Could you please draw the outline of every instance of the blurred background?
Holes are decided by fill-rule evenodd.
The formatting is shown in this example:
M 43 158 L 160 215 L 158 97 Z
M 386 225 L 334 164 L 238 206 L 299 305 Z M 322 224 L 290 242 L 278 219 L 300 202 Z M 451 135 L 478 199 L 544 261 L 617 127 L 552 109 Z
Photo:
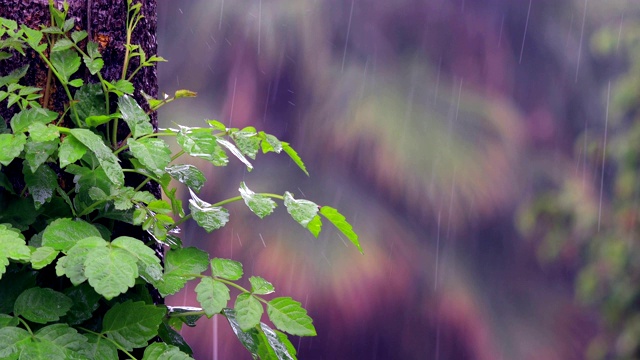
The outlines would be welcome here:
M 281 205 L 273 215 L 261 221 L 241 204 L 230 204 L 231 222 L 224 228 L 209 235 L 189 224 L 183 228 L 185 243 L 245 263 L 245 275 L 260 275 L 273 282 L 278 296 L 290 296 L 302 302 L 314 320 L 319 336 L 291 339 L 302 359 L 640 359 L 640 247 L 638 243 L 640 177 L 640 3 L 632 0 L 451 0 L 193 0 L 159 2 L 158 53 L 170 61 L 159 65 L 160 91 L 170 93 L 183 88 L 199 92 L 199 97 L 173 103 L 160 111 L 161 126 L 204 125 L 204 119 L 216 119 L 232 127 L 254 126 L 291 143 L 308 165 L 309 179 L 286 156 L 260 155 L 249 174 L 238 161 L 225 168 L 209 168 L 207 184 L 199 196 L 212 203 L 236 195 L 241 180 L 255 191 L 293 192 L 295 196 L 338 208 L 355 227 L 365 251 L 364 257 L 327 225 L 318 240 L 289 218 Z M 223 318 L 215 317 L 181 333 L 192 343 L 197 359 L 250 359 Z M 197 305 L 192 285 L 169 300 L 170 305 Z

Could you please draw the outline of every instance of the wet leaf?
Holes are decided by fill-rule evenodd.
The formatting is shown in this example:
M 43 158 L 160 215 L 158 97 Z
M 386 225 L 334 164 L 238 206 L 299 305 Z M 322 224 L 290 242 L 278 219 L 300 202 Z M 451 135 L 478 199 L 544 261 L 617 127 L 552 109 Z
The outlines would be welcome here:
M 289 297 L 278 297 L 268 302 L 267 311 L 269 318 L 274 324 L 279 329 L 290 334 L 300 336 L 316 336 L 316 331 L 312 323 L 312 319 L 307 315 L 307 311 L 301 307 L 301 304 Z
M 165 168 L 165 171 L 170 174 L 171 177 L 186 185 L 195 192 L 199 192 L 204 185 L 206 178 L 202 172 L 196 167 L 192 165 L 174 165 Z
M 354 244 L 362 254 L 363 250 L 358 240 L 358 236 L 353 230 L 351 224 L 348 223 L 343 215 L 339 213 L 337 209 L 328 206 L 324 206 L 320 209 L 320 213 L 324 216 Z
M 122 114 L 122 117 L 129 127 L 132 133 L 133 138 L 136 139 L 142 136 L 153 133 L 153 128 L 149 117 L 146 113 L 131 96 L 125 95 L 119 98 L 118 103 L 119 109 Z
M 227 304 L 230 298 L 229 289 L 226 285 L 209 277 L 203 277 L 195 288 L 198 302 L 200 303 L 206 315 L 210 318 L 221 311 Z
M 125 301 L 127 302 L 115 304 L 104 316 L 102 333 L 126 349 L 131 350 L 135 348 L 146 346 L 148 341 L 157 335 L 159 326 L 166 312 L 164 308 L 158 307 L 154 305 L 148 305 L 141 301 L 139 302 Z
M 194 192 L 190 190 L 191 198 L 189 201 L 189 206 L 193 219 L 204 229 L 208 232 L 221 228 L 229 221 L 229 211 L 222 207 L 215 206 L 203 201 L 196 196 Z
M 128 139 L 129 150 L 140 162 L 147 169 L 152 172 L 157 176 L 162 176 L 165 172 L 165 168 L 171 160 L 171 151 L 165 141 L 155 138 L 148 138 L 139 140 Z
M 242 277 L 243 273 L 243 267 L 241 263 L 233 260 L 220 258 L 214 258 L 210 261 L 211 265 L 212 276 L 234 281 L 238 280 Z
M 307 226 L 314 218 L 317 214 L 318 210 L 318 205 L 310 201 L 302 199 L 297 200 L 293 198 L 293 195 L 289 192 L 285 192 L 284 199 L 284 204 L 292 218 L 304 227 L 307 228 Z
M 59 320 L 63 316 L 68 312 L 72 305 L 72 299 L 61 293 L 48 288 L 33 287 L 20 294 L 16 300 L 14 310 L 14 314 L 22 317 L 32 322 L 43 324 Z
M 264 310 L 260 302 L 256 298 L 251 295 L 246 293 L 243 293 L 238 295 L 235 302 L 234 307 L 238 324 L 243 331 L 247 331 L 259 324 L 262 314 Z
M 57 250 L 63 251 L 67 251 L 73 247 L 79 240 L 90 237 L 101 237 L 100 233 L 95 226 L 81 220 L 75 220 L 68 218 L 62 218 L 54 220 L 45 229 L 42 236 L 42 245 L 51 247 Z
M 276 203 L 271 199 L 263 195 L 257 194 L 248 188 L 244 182 L 241 182 L 240 186 L 239 191 L 245 203 L 251 210 L 254 213 L 259 217 L 262 218 L 272 213 L 276 206 Z

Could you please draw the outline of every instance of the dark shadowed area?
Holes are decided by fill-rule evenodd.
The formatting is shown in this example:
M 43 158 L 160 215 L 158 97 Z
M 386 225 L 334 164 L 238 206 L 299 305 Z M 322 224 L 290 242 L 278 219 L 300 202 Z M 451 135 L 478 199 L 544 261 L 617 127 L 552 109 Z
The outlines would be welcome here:
M 302 302 L 314 319 L 318 337 L 292 339 L 301 359 L 537 359 L 634 358 L 637 354 L 640 324 L 638 287 L 640 256 L 637 248 L 640 131 L 637 122 L 640 67 L 633 55 L 640 54 L 640 5 L 633 1 L 392 0 L 206 0 L 158 2 L 158 53 L 170 61 L 159 65 L 160 92 L 172 93 L 181 87 L 198 92 L 198 97 L 173 103 L 160 111 L 160 126 L 204 125 L 204 119 L 216 119 L 232 127 L 256 126 L 290 143 L 304 159 L 311 176 L 307 177 L 285 157 L 271 154 L 259 157 L 251 174 L 238 162 L 211 170 L 200 197 L 212 203 L 236 195 L 241 180 L 255 191 L 285 192 L 339 208 L 359 233 L 365 256 L 330 228 L 317 239 L 289 218 L 283 208 L 262 221 L 241 205 L 230 205 L 231 221 L 224 229 L 209 234 L 188 224 L 182 228 L 186 244 L 208 249 L 214 255 L 244 262 L 246 275 L 260 275 L 273 282 L 278 296 L 290 296 Z M 217 316 L 183 332 L 199 359 L 250 359 L 223 318 Z M 191 287 L 169 299 L 169 304 L 197 306 Z

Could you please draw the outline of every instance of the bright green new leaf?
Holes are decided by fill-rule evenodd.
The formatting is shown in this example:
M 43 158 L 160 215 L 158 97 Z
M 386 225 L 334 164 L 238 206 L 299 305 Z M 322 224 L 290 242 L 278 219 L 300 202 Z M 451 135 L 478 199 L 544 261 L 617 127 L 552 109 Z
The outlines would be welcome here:
M 24 237 L 19 230 L 13 228 L 8 224 L 0 224 L 0 277 L 5 273 L 6 267 L 9 263 L 9 259 L 21 261 L 25 261 L 30 260 L 31 252 L 27 246 Z
M 196 97 L 197 95 L 197 93 L 196 92 L 184 89 L 180 89 L 180 90 L 175 91 L 174 97 L 177 99 L 181 98 L 192 97 Z
M 31 140 L 35 142 L 45 142 L 53 140 L 59 139 L 60 134 L 56 127 L 52 125 L 47 125 L 37 122 L 30 125 L 27 130 L 28 130 Z
M 121 115 L 116 113 L 117 114 L 103 115 L 95 115 L 87 117 L 85 120 L 86 125 L 90 127 L 96 127 L 103 124 L 107 123 L 112 120 L 115 119 L 120 118 Z
M 128 251 L 118 248 L 101 247 L 101 248 L 92 249 L 88 254 L 85 261 L 85 275 L 88 279 L 90 285 L 94 288 L 96 292 L 102 295 L 108 300 L 125 292 L 135 284 L 135 280 L 138 276 L 137 259 Z
M 229 221 L 229 215 L 228 210 L 222 207 L 213 206 L 197 197 L 194 192 L 190 190 L 191 196 L 192 197 L 189 201 L 189 206 L 193 219 L 204 229 L 208 232 L 221 228 Z
M 263 153 L 273 152 L 280 153 L 282 150 L 282 144 L 275 136 L 261 132 L 258 133 L 260 138 L 262 139 L 261 145 Z
M 307 315 L 307 311 L 301 307 L 301 304 L 289 297 L 278 297 L 268 302 L 267 311 L 269 318 L 277 328 L 292 335 L 303 336 L 316 336 L 316 331 L 312 323 L 312 319 Z
M 75 79 L 68 82 L 68 85 L 78 88 L 84 85 L 84 81 L 81 79 Z
M 148 305 L 143 302 L 133 302 L 130 300 L 123 303 L 116 304 L 104 315 L 102 333 L 129 351 L 135 348 L 146 346 L 148 341 L 157 335 L 159 326 L 166 312 L 167 309 L 153 305 Z
M 208 268 L 209 262 L 208 253 L 193 247 L 172 249 L 165 254 L 165 272 L 162 280 L 155 283 L 156 287 L 163 296 L 174 294 L 184 287 L 187 281 L 193 279 Z
M 121 186 L 124 184 L 124 173 L 120 165 L 117 156 L 107 147 L 102 139 L 91 131 L 87 129 L 82 129 L 76 128 L 70 130 L 71 134 L 80 142 L 95 154 L 98 161 L 104 170 L 107 176 L 114 185 Z
M 43 36 L 43 33 L 37 30 L 29 28 L 25 24 L 21 25 L 21 30 L 23 31 L 27 38 L 27 43 L 34 49 L 38 48 Z
M 79 240 L 90 237 L 101 237 L 100 233 L 95 226 L 81 220 L 75 220 L 68 218 L 62 218 L 54 220 L 45 229 L 42 236 L 42 245 L 51 247 L 57 250 L 63 251 L 67 251 L 73 247 Z
M 56 138 L 50 141 L 40 142 L 28 141 L 25 146 L 25 158 L 31 170 L 31 172 L 35 173 L 39 167 L 49 159 L 58 149 L 59 144 L 59 140 Z
M 146 245 L 140 240 L 130 237 L 122 236 L 112 240 L 112 245 L 127 251 L 137 259 L 137 263 L 140 275 L 144 280 L 150 283 L 160 280 L 162 276 L 163 269 L 160 263 L 160 260 L 153 249 Z
M 165 141 L 155 138 L 148 138 L 139 140 L 128 139 L 129 150 L 140 162 L 147 169 L 152 172 L 157 176 L 161 176 L 165 173 L 165 168 L 171 160 L 171 151 Z
M 51 50 L 52 52 L 56 52 L 66 50 L 71 48 L 74 44 L 71 40 L 64 38 L 62 38 L 57 41 L 54 44 Z
M 229 289 L 226 285 L 209 277 L 204 277 L 195 288 L 195 292 L 197 293 L 197 300 L 201 305 L 206 315 L 210 318 L 221 311 L 227 304 L 230 299 Z
M 192 359 L 189 355 L 181 351 L 178 347 L 156 342 L 150 345 L 145 349 L 142 360 L 175 360 Z
M 289 192 L 285 192 L 284 198 L 284 204 L 288 212 L 292 217 L 295 220 L 304 227 L 306 228 L 310 221 L 312 221 L 317 214 L 318 210 L 318 205 L 310 201 L 302 199 L 298 200 L 293 198 L 293 195 Z
M 243 331 L 247 331 L 259 324 L 264 309 L 260 302 L 253 296 L 247 293 L 241 293 L 236 299 L 234 306 L 236 313 L 236 319 L 240 327 Z
M 253 165 L 249 162 L 238 148 L 230 142 L 226 140 L 219 138 L 217 138 L 217 142 L 221 145 L 230 150 L 232 154 L 238 158 L 241 162 L 243 162 L 250 172 L 253 168 Z
M 174 165 L 165 168 L 165 171 L 173 178 L 184 184 L 194 191 L 198 193 L 204 185 L 206 178 L 202 172 L 196 167 L 192 165 Z
M 322 223 L 321 219 L 319 215 L 317 215 L 308 223 L 307 228 L 316 238 L 318 237 L 320 232 L 321 232 L 322 227 Z
M 213 135 L 211 129 L 192 129 L 180 126 L 180 130 L 177 134 L 177 141 L 178 143 L 184 151 L 192 156 L 204 159 L 216 166 L 225 166 L 228 162 L 228 158 L 225 152 L 217 143 L 217 137 Z
M 133 138 L 136 139 L 142 136 L 153 133 L 153 128 L 149 117 L 146 113 L 137 103 L 133 97 L 126 95 L 119 98 L 118 103 L 119 109 L 122 115 L 123 120 L 127 123 L 132 133 Z
M 10 123 L 12 129 L 14 133 L 18 133 L 26 131 L 29 126 L 35 123 L 47 124 L 53 121 L 60 115 L 56 112 L 41 108 L 28 108 L 30 109 L 23 110 L 15 114 L 12 118 Z
M 132 95 L 135 90 L 133 84 L 127 80 L 122 79 L 112 83 L 105 80 L 103 82 L 107 87 L 108 91 L 115 93 L 118 96 L 124 96 L 125 94 Z
M 72 305 L 72 299 L 61 293 L 48 288 L 33 287 L 20 294 L 16 300 L 14 307 L 14 314 L 22 317 L 30 321 L 42 324 L 58 320 L 68 312 Z
M 26 142 L 26 136 L 21 133 L 17 134 L 0 134 L 0 149 L 3 149 L 0 152 L 0 164 L 7 166 L 18 156 L 19 156 L 23 149 Z
M 41 269 L 48 265 L 55 260 L 59 253 L 59 251 L 47 246 L 37 248 L 31 255 L 31 261 L 33 269 Z
M 50 60 L 54 68 L 62 78 L 62 82 L 68 83 L 71 76 L 76 73 L 79 69 L 81 62 L 80 57 L 75 50 L 71 49 L 66 50 L 58 51 L 51 54 Z
M 229 280 L 238 280 L 242 277 L 243 273 L 243 267 L 241 263 L 233 260 L 220 258 L 213 258 L 211 261 L 211 266 L 212 276 L 221 278 Z
M 363 253 L 363 250 L 360 244 L 358 239 L 358 235 L 353 231 L 351 224 L 348 223 L 343 215 L 336 209 L 328 206 L 324 206 L 320 209 L 320 213 L 326 218 L 335 226 L 354 244 L 361 253 Z
M 216 120 L 207 120 L 207 123 L 215 129 L 220 130 L 218 131 L 226 132 L 227 130 L 226 126 L 221 122 Z
M 265 196 L 255 193 L 247 187 L 245 183 L 241 182 L 240 186 L 239 191 L 246 204 L 251 210 L 254 213 L 259 217 L 262 218 L 272 213 L 276 206 L 276 203 L 271 199 Z
M 282 148 L 289 156 L 300 169 L 308 176 L 309 176 L 309 174 L 304 163 L 298 154 L 289 144 L 285 142 L 281 142 L 282 146 Z
M 249 280 L 251 284 L 251 293 L 261 295 L 266 295 L 274 292 L 275 290 L 274 286 L 269 282 L 261 277 L 257 276 L 252 276 Z

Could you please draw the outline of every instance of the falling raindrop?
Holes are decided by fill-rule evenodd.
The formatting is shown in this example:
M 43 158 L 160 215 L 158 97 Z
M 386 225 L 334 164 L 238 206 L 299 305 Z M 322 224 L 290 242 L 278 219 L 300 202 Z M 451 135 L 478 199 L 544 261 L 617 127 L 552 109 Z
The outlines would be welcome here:
M 346 58 L 347 49 L 349 41 L 349 37 L 351 28 L 353 11 L 354 7 L 354 0 L 352 0 L 351 5 L 348 24 L 343 54 L 342 64 L 341 68 L 341 72 L 343 72 Z
M 525 25 L 521 47 L 519 59 L 519 63 L 521 63 L 522 62 L 523 54 L 525 43 L 526 36 L 528 28 L 528 26 L 530 15 L 532 0 L 530 0 L 529 3 Z
M 605 127 L 603 145 L 603 150 L 602 165 L 601 173 L 600 196 L 599 201 L 598 220 L 598 224 L 597 228 L 598 232 L 600 231 L 601 219 L 601 215 L 603 196 L 603 188 L 604 180 L 605 164 L 606 154 L 607 138 L 608 122 L 610 98 L 611 82 L 610 80 L 608 84 L 607 97 L 605 119 Z

